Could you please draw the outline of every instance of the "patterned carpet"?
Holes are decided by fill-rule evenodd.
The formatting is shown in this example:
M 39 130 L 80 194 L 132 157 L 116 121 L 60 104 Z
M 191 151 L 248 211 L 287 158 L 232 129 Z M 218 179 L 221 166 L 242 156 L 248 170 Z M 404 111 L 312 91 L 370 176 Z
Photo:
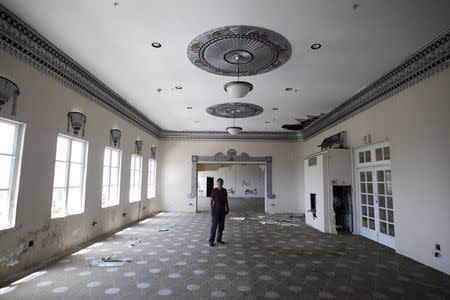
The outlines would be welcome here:
M 163 213 L 124 230 L 43 269 L 22 280 L 0 290 L 0 299 L 204 299 L 357 299 L 450 299 L 450 277 L 400 255 L 389 249 L 362 237 L 349 235 L 341 236 L 323 234 L 305 225 L 303 219 L 295 218 L 287 219 L 282 215 L 271 216 L 269 221 L 285 221 L 284 225 L 294 224 L 298 226 L 262 225 L 257 217 L 249 218 L 242 222 L 228 219 L 224 235 L 227 244 L 211 248 L 207 242 L 210 219 L 207 213 Z M 121 267 L 109 267 L 91 266 L 93 260 L 107 256 L 130 261 Z

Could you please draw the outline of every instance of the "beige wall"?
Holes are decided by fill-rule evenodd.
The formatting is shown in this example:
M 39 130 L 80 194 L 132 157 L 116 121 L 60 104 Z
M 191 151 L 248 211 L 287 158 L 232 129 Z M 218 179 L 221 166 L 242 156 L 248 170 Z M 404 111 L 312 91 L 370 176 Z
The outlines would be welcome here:
M 190 193 L 191 183 L 191 155 L 208 156 L 221 152 L 225 153 L 230 148 L 236 149 L 238 153 L 245 152 L 252 156 L 272 156 L 273 160 L 272 166 L 273 184 L 273 192 L 277 198 L 267 200 L 268 212 L 303 212 L 303 192 L 298 170 L 295 166 L 302 160 L 301 153 L 298 149 L 298 143 L 294 142 L 239 142 L 233 141 L 229 142 L 217 141 L 197 142 L 199 141 L 163 141 L 161 144 L 161 149 L 159 158 L 161 163 L 164 167 L 160 170 L 160 174 L 158 188 L 160 192 L 160 205 L 164 210 L 173 211 L 195 211 L 195 200 L 186 197 Z
M 372 142 L 389 140 L 391 147 L 391 154 L 396 232 L 396 250 L 400 253 L 447 273 L 450 273 L 450 137 L 450 69 L 432 77 L 345 121 L 302 144 L 306 155 L 318 151 L 317 147 L 325 137 L 341 131 L 346 131 L 350 148 L 362 146 L 362 136 L 371 134 Z M 441 244 L 442 258 L 434 258 L 433 253 L 435 243 Z
M 0 231 L 0 265 L 5 263 L 8 257 L 17 252 L 22 245 L 28 245 L 28 240 L 34 240 L 34 246 L 21 256 L 17 265 L 11 268 L 0 266 L 0 279 L 36 264 L 81 243 L 138 219 L 139 203 L 128 203 L 130 156 L 134 149 L 134 141 L 140 137 L 144 142 L 143 154 L 144 158 L 143 182 L 147 183 L 147 161 L 150 156 L 150 146 L 158 146 L 159 142 L 154 138 L 123 119 L 101 107 L 75 92 L 4 52 L 0 50 L 0 73 L 18 84 L 21 91 L 17 108 L 17 117 L 10 117 L 10 106 L 3 106 L 0 112 L 0 117 L 17 120 L 26 124 L 22 165 L 15 227 Z M 87 119 L 85 140 L 89 142 L 85 205 L 85 213 L 60 219 L 50 220 L 56 140 L 58 133 L 66 133 L 67 113 L 77 108 L 86 114 Z M 112 127 L 120 128 L 122 132 L 121 148 L 123 152 L 120 197 L 120 205 L 101 209 L 101 189 L 103 154 L 104 147 L 110 143 L 109 132 Z M 144 216 L 156 209 L 155 200 L 143 200 L 141 207 L 147 207 L 139 215 Z M 143 184 L 142 197 L 146 199 L 146 184 Z M 91 226 L 94 220 L 99 223 L 95 226 Z M 122 217 L 123 212 L 127 213 L 127 217 Z

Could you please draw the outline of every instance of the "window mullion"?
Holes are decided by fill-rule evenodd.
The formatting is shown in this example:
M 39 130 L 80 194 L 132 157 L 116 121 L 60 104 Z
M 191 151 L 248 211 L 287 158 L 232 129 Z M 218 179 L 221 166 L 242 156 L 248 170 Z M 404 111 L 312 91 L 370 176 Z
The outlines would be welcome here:
M 65 207 L 65 216 L 69 215 L 68 208 L 68 200 L 69 190 L 70 172 L 71 160 L 72 144 L 72 140 L 70 139 L 68 139 L 69 143 L 68 142 L 68 147 L 67 151 L 68 151 L 67 155 L 68 161 L 67 161 L 66 180 L 66 184 L 65 182 L 66 188 Z

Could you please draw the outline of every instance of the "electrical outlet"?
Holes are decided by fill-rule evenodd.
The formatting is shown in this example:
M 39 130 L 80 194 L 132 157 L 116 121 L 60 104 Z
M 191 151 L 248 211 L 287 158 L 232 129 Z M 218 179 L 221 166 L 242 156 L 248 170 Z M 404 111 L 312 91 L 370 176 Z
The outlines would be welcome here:
M 435 244 L 435 248 L 437 251 L 441 251 L 441 249 L 440 244 Z

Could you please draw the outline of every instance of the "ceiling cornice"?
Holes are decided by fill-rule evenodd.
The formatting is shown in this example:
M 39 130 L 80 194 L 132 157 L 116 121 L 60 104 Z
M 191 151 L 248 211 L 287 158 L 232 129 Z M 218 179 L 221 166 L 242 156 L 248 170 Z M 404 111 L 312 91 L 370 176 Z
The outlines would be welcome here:
M 101 81 L 85 69 L 28 25 L 0 4 L 0 47 L 14 56 L 63 84 L 129 121 L 156 137 L 165 140 L 231 140 L 302 141 L 310 138 L 346 119 L 435 74 L 447 68 L 450 62 L 450 31 L 445 32 L 405 59 L 398 65 L 379 79 L 322 117 L 300 132 L 272 132 L 262 131 L 252 132 L 242 131 L 238 136 L 232 136 L 226 132 L 210 131 L 171 131 L 162 129 Z

